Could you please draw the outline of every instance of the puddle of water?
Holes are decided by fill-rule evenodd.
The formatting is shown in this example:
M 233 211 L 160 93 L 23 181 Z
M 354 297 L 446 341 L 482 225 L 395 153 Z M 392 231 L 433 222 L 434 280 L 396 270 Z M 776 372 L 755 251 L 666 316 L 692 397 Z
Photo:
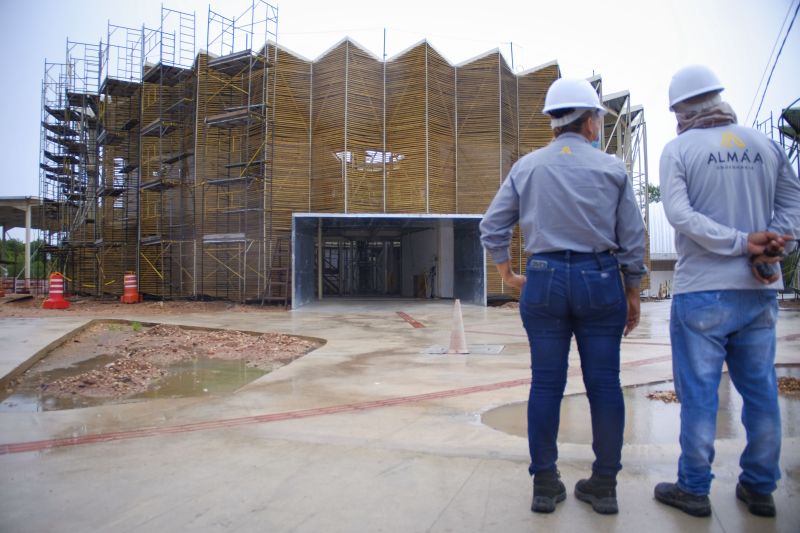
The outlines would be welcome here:
M 647 394 L 660 390 L 675 390 L 672 382 L 623 388 L 626 411 L 624 439 L 625 444 L 669 444 L 678 442 L 680 429 L 680 404 L 649 400 Z M 588 399 L 585 394 L 565 396 L 561 406 L 561 421 L 559 431 L 559 442 L 592 444 L 591 421 Z M 742 400 L 726 373 L 722 377 L 719 389 L 719 408 L 717 416 L 717 439 L 744 439 L 746 435 L 741 422 Z M 527 439 L 527 402 L 521 402 L 502 406 L 485 412 L 482 417 L 483 423 L 497 430 Z M 779 404 L 781 412 L 783 437 L 800 437 L 800 402 L 797 398 L 779 394 Z M 800 377 L 800 367 L 776 367 L 777 376 Z
M 26 412 L 59 410 L 101 405 L 126 403 L 157 398 L 178 398 L 231 393 L 248 383 L 264 375 L 267 371 L 246 366 L 245 361 L 202 358 L 182 361 L 164 368 L 166 374 L 153 382 L 147 390 L 141 393 L 121 398 L 97 398 L 77 396 L 60 398 L 48 394 L 41 389 L 40 383 L 49 382 L 66 377 L 74 376 L 109 363 L 114 359 L 108 355 L 100 355 L 74 364 L 66 368 L 60 368 L 38 373 L 19 384 L 12 394 L 5 398 L 0 405 L 0 412 Z

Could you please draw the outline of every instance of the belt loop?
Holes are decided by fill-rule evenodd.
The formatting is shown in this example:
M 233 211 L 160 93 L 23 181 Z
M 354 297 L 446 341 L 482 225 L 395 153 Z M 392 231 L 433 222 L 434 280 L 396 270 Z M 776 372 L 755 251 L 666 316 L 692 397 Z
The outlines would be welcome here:
M 570 250 L 566 250 L 565 253 L 565 259 L 568 263 L 570 261 L 571 253 L 571 251 Z
M 603 266 L 601 260 L 600 255 L 599 253 L 595 251 L 594 254 L 596 260 L 597 262 L 598 268 L 601 272 L 603 270 Z

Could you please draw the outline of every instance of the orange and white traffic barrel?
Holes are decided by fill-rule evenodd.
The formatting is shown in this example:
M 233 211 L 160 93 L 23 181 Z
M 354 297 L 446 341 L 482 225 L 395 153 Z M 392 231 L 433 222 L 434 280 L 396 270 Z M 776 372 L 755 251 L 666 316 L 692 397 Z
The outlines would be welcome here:
M 59 272 L 53 272 L 49 278 L 49 284 L 48 297 L 43 304 L 43 308 L 48 309 L 66 309 L 70 307 L 69 302 L 64 298 L 65 286 L 64 277 Z
M 122 303 L 131 304 L 142 302 L 142 297 L 138 292 L 137 275 L 133 272 L 127 272 L 124 276 L 124 292 L 120 299 Z

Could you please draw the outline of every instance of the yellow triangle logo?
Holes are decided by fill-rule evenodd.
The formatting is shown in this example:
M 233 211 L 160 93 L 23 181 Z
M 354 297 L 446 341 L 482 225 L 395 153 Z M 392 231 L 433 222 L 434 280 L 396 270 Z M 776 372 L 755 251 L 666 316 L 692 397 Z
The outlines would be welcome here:
M 565 154 L 572 154 L 572 152 L 569 146 L 565 145 L 561 150 L 560 153 Z
M 734 134 L 730 132 L 723 132 L 721 142 L 721 146 L 725 148 L 732 148 L 736 147 L 741 148 L 745 148 L 745 143 L 739 138 Z

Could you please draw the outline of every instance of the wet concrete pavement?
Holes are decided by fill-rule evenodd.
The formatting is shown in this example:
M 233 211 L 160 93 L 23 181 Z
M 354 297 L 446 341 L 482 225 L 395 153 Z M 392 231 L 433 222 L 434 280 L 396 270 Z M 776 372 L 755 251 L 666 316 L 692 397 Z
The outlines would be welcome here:
M 484 425 L 483 413 L 527 399 L 529 374 L 527 341 L 516 310 L 462 306 L 468 344 L 504 344 L 499 355 L 427 355 L 425 349 L 449 341 L 453 302 L 333 300 L 287 313 L 221 313 L 158 317 L 166 323 L 307 335 L 327 339 L 327 345 L 231 394 L 99 406 L 64 411 L 0 413 L 0 531 L 141 531 L 145 530 L 252 531 L 521 531 L 588 528 L 593 531 L 800 531 L 800 439 L 794 434 L 783 436 L 782 480 L 775 494 L 779 516 L 774 520 L 752 517 L 734 495 L 742 437 L 718 440 L 711 518 L 695 519 L 652 500 L 654 483 L 675 478 L 678 443 L 632 439 L 625 445 L 619 487 L 620 515 L 601 517 L 571 495 L 575 481 L 589 473 L 592 450 L 572 429 L 587 423 L 584 415 L 564 418 L 559 465 L 569 496 L 553 515 L 531 514 L 526 439 Z M 642 325 L 622 344 L 624 386 L 671 380 L 668 301 L 642 304 Z M 61 318 L 54 310 L 53 318 L 0 320 L 5 353 L 22 360 L 86 320 Z M 778 329 L 778 363 L 800 365 L 800 311 L 781 311 Z M 567 394 L 583 393 L 574 345 Z M 25 339 L 23 324 L 36 329 L 36 343 Z M 415 328 L 397 313 L 403 312 L 426 327 Z M 131 307 L 129 320 L 151 321 Z M 784 413 L 797 426 L 798 408 Z

